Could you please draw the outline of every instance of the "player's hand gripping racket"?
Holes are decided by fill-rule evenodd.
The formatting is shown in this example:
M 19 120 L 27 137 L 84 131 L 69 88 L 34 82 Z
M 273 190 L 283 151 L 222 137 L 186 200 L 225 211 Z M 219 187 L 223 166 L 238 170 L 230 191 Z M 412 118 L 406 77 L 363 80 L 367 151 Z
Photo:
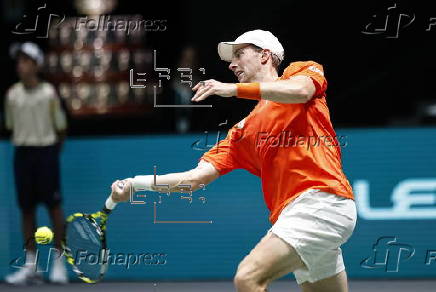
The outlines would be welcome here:
M 109 196 L 102 210 L 92 214 L 76 213 L 66 217 L 65 237 L 62 243 L 65 255 L 67 260 L 72 266 L 74 271 L 80 279 L 87 283 L 95 283 L 101 280 L 108 268 L 108 255 L 109 251 L 106 244 L 106 224 L 108 216 L 116 205 Z M 121 181 L 118 185 L 122 189 L 124 185 Z

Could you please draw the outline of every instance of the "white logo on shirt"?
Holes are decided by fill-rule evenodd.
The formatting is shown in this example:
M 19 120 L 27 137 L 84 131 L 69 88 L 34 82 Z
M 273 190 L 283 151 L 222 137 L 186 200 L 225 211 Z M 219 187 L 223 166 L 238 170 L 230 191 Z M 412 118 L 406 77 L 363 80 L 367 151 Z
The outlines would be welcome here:
M 244 126 L 245 122 L 245 118 L 239 122 L 236 127 L 239 129 L 242 129 Z
M 315 66 L 309 66 L 308 69 L 321 75 L 324 76 L 324 73 L 319 69 Z

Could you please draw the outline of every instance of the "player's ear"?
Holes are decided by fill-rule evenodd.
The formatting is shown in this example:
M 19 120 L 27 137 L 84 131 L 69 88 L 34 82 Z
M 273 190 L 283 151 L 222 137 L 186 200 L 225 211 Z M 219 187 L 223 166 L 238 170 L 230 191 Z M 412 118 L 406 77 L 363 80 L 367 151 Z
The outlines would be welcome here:
M 271 54 L 270 50 L 266 49 L 264 49 L 260 52 L 261 54 L 261 62 L 262 64 L 266 64 L 269 58 L 271 58 Z

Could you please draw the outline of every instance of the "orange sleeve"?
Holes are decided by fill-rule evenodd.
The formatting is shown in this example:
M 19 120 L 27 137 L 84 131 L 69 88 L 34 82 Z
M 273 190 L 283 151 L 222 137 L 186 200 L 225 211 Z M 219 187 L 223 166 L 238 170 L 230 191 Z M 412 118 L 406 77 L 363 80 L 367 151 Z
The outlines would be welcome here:
M 289 65 L 285 70 L 283 74 L 282 79 L 288 79 L 291 77 L 301 75 L 310 77 L 312 80 L 316 89 L 314 96 L 322 96 L 325 92 L 327 88 L 327 81 L 324 76 L 323 66 L 313 61 L 308 61 L 304 62 L 294 62 Z
M 203 159 L 208 162 L 212 163 L 219 173 L 221 175 L 226 174 L 234 169 L 241 168 L 237 162 L 236 157 L 236 152 L 235 154 L 236 149 L 232 143 L 232 132 L 233 128 L 230 129 L 226 138 L 218 142 L 218 144 L 213 147 L 203 155 L 199 160 Z

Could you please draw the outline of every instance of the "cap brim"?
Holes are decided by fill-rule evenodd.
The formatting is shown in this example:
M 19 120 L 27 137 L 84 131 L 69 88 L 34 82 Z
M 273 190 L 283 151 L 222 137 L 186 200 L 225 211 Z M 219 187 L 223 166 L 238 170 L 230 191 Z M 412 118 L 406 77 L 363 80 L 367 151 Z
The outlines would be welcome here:
M 244 45 L 247 43 L 231 42 L 220 42 L 218 45 L 218 53 L 222 61 L 223 60 L 229 62 L 231 62 L 233 55 L 234 51 L 239 47 L 242 45 Z

